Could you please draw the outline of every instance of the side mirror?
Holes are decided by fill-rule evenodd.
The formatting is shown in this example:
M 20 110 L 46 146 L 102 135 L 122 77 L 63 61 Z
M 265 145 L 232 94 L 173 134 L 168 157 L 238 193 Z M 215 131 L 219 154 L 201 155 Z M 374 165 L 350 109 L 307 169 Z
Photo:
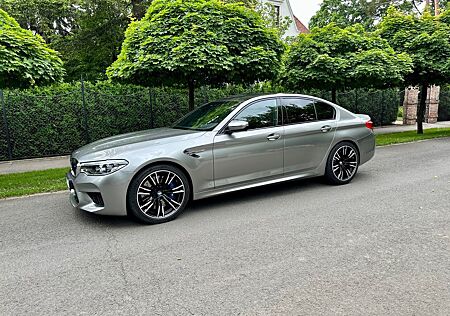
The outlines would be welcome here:
M 228 134 L 232 134 L 232 133 L 241 131 L 245 131 L 249 126 L 248 122 L 245 121 L 233 120 L 228 125 L 226 129 L 226 131 Z

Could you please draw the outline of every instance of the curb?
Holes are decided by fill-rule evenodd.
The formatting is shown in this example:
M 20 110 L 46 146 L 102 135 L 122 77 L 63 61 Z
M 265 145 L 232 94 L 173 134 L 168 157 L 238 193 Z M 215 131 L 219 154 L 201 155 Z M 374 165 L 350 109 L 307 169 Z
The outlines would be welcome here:
M 68 191 L 64 190 L 66 191 L 45 192 L 43 193 L 37 193 L 29 195 L 17 196 L 14 197 L 0 198 L 0 202 L 7 201 L 22 199 L 31 197 L 48 196 L 46 195 L 59 194 L 68 193 Z

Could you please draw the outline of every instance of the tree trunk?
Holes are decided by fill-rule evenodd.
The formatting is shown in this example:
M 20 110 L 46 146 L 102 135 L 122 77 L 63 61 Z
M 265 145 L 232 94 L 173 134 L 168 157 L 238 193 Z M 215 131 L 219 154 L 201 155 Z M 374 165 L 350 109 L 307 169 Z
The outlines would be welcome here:
M 439 1 L 440 0 L 434 0 L 435 12 L 435 16 L 438 16 L 440 14 Z
M 337 92 L 335 88 L 332 88 L 331 92 L 332 96 L 332 101 L 333 103 L 337 103 Z
M 189 79 L 188 81 L 189 97 L 189 111 L 193 111 L 195 106 L 195 83 L 193 79 Z
M 419 134 L 423 134 L 423 123 L 425 118 L 426 104 L 427 99 L 428 95 L 428 83 L 422 83 L 420 94 L 420 102 L 419 107 L 417 113 L 417 133 Z

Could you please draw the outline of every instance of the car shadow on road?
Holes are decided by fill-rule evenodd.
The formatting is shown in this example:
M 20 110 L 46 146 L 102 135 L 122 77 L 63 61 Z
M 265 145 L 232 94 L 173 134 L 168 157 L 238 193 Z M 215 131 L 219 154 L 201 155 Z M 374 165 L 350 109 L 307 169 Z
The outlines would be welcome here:
M 204 199 L 191 202 L 181 217 L 187 217 L 191 214 L 198 212 L 209 211 L 215 207 L 232 206 L 236 207 L 236 204 L 257 201 L 261 201 L 281 196 L 287 196 L 302 192 L 324 188 L 332 189 L 338 187 L 327 184 L 324 178 L 312 178 L 296 180 L 262 186 L 224 194 Z M 74 210 L 74 216 L 76 220 L 85 225 L 97 225 L 103 228 L 109 227 L 122 228 L 148 226 L 126 216 L 104 216 L 78 210 Z M 370 176 L 362 172 L 357 174 L 351 185 L 356 184 L 361 181 Z
M 367 181 L 370 176 L 369 174 L 363 172 L 355 174 L 355 177 L 349 185 L 337 186 L 329 184 L 324 177 L 319 177 L 294 180 L 247 189 L 224 194 L 204 199 L 190 202 L 191 203 L 182 216 L 187 216 L 191 213 L 205 211 L 209 210 L 214 207 L 232 205 L 236 206 L 236 204 L 269 199 L 281 196 L 287 197 L 294 194 L 304 192 L 311 190 L 320 190 L 318 189 L 333 190 L 348 189 L 354 185 L 358 185 L 358 183 Z
M 74 217 L 76 221 L 83 225 L 88 225 L 92 226 L 93 225 L 104 228 L 108 227 L 121 228 L 126 228 L 136 226 L 142 226 L 142 224 L 138 222 L 127 216 L 105 216 L 97 214 L 86 212 L 81 210 L 75 209 L 74 212 Z
M 240 203 L 250 202 L 258 200 L 259 201 L 269 199 L 276 197 L 289 195 L 316 188 L 322 186 L 328 186 L 323 178 L 310 178 L 308 179 L 302 179 L 273 184 L 237 191 L 216 196 L 196 201 L 193 201 L 187 210 L 187 213 L 208 210 L 217 206 L 225 206 Z

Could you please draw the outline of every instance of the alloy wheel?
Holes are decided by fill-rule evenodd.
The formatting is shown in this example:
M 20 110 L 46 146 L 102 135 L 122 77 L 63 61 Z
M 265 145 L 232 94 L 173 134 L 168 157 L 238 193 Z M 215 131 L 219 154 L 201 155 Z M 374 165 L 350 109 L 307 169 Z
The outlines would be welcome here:
M 338 148 L 335 153 L 333 157 L 332 164 L 332 171 L 335 177 L 339 180 L 343 182 L 347 181 L 353 177 L 357 170 L 358 164 L 358 156 L 354 148 L 346 145 Z
M 140 184 L 137 191 L 137 203 L 141 212 L 148 217 L 156 219 L 163 219 L 168 217 L 179 210 L 183 203 L 186 193 L 185 186 L 181 178 L 174 172 L 167 170 L 159 170 L 151 173 L 145 177 Z

